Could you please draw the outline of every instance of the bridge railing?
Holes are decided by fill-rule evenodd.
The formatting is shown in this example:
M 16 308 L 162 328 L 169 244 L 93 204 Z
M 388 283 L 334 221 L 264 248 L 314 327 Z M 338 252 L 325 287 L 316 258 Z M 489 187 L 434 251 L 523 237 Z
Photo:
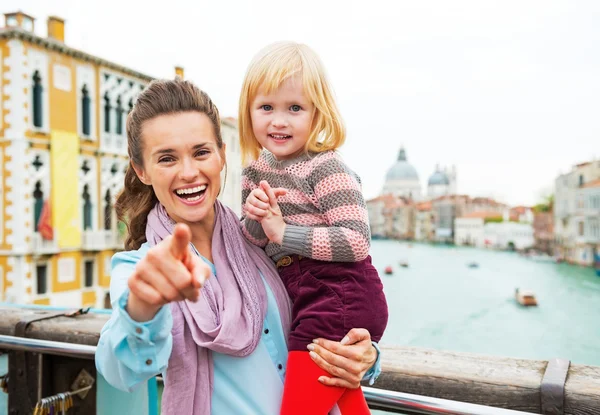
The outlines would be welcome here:
M 600 367 L 570 364 L 563 360 L 549 361 L 516 359 L 397 346 L 382 346 L 383 372 L 374 387 L 363 387 L 369 406 L 374 409 L 406 414 L 509 415 L 520 413 L 591 415 L 600 415 Z M 84 377 L 91 387 L 84 399 L 77 397 L 69 414 L 98 414 L 121 413 L 151 415 L 157 414 L 159 397 L 156 379 L 150 380 L 147 386 L 131 394 L 119 391 L 109 386 L 96 371 L 93 359 L 101 328 L 108 318 L 105 310 L 71 317 L 53 316 L 65 312 L 47 308 L 24 308 L 0 307 L 0 351 L 8 352 L 8 408 L 4 413 L 0 398 L 0 414 L 6 413 L 12 415 L 30 414 L 37 401 L 45 397 L 77 388 L 84 372 L 90 377 Z

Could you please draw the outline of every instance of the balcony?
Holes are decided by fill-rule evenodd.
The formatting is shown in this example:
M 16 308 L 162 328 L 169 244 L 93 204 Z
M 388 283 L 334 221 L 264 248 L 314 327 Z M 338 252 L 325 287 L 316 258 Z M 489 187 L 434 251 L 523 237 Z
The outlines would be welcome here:
M 59 251 L 57 243 L 56 238 L 52 240 L 47 240 L 42 237 L 40 233 L 34 232 L 32 236 L 31 245 L 31 250 L 34 255 L 40 255 L 57 253 Z
M 123 249 L 123 241 L 119 236 L 117 231 L 109 230 L 86 230 L 82 232 L 82 249 L 88 251 L 97 251 L 115 249 Z

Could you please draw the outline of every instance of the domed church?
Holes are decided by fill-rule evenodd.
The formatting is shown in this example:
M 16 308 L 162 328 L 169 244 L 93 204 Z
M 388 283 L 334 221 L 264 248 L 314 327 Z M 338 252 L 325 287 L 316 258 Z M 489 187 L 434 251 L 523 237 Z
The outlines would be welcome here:
M 386 175 L 386 179 L 383 189 L 382 194 L 392 194 L 396 196 L 405 197 L 414 200 L 421 200 L 421 187 L 417 171 L 416 171 L 415 167 L 408 162 L 405 149 L 402 147 L 399 152 L 397 160 L 389 169 Z
M 440 169 L 438 164 L 434 173 L 428 178 L 427 195 L 427 199 L 433 199 L 442 196 L 456 194 L 456 169 L 454 165 L 451 169 Z

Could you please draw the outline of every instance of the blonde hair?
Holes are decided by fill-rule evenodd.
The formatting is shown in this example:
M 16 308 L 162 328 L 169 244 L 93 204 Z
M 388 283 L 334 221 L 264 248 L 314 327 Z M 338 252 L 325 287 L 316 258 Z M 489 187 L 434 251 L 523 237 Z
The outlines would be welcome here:
M 296 75 L 301 75 L 304 93 L 312 102 L 315 108 L 312 129 L 304 150 L 312 152 L 320 152 L 337 149 L 344 143 L 346 135 L 344 124 L 334 98 L 333 90 L 327 78 L 323 64 L 315 52 L 307 46 L 293 42 L 279 42 L 267 46 L 257 53 L 251 62 L 246 73 L 240 97 L 239 110 L 239 121 L 240 142 L 243 163 L 257 159 L 262 147 L 257 140 L 253 132 L 250 111 L 250 107 L 261 87 L 266 95 L 279 88 L 284 81 Z

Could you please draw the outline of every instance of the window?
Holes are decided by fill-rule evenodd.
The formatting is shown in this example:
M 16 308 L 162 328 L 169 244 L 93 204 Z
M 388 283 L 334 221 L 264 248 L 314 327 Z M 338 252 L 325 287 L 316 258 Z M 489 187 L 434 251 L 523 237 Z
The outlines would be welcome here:
M 105 202 L 104 213 L 104 229 L 107 230 L 111 230 L 112 228 L 112 213 L 111 194 L 110 189 L 106 191 L 106 192 L 104 200 Z
M 584 183 L 584 177 L 585 176 L 581 175 L 579 177 L 579 186 L 582 186 Z
M 81 114 L 82 118 L 82 131 L 83 135 L 89 136 L 91 133 L 91 102 L 87 85 L 84 84 L 81 91 L 81 104 L 82 110 Z
M 120 95 L 116 100 L 117 105 L 116 110 L 116 134 L 121 135 L 123 134 L 123 116 L 124 110 L 122 106 L 121 99 Z
M 579 222 L 578 227 L 579 225 L 579 236 L 583 236 L 584 234 L 584 222 Z
M 93 287 L 94 283 L 94 261 L 92 260 L 85 260 L 84 265 L 84 275 L 85 279 L 84 284 L 85 282 L 85 287 Z
M 41 181 L 36 181 L 35 188 L 33 192 L 34 204 L 34 231 L 37 232 L 39 224 L 44 203 L 44 196 L 43 192 L 41 188 Z
M 82 198 L 83 200 L 83 229 L 86 230 L 92 229 L 92 208 L 91 197 L 89 193 L 89 188 L 87 184 L 85 184 L 83 190 Z
M 45 294 L 48 290 L 47 279 L 48 281 L 47 274 L 47 264 L 36 264 L 36 280 L 37 284 L 36 293 L 39 294 Z
M 110 123 L 111 109 L 110 98 L 107 92 L 104 96 L 104 131 L 108 133 L 110 132 Z
M 42 94 L 43 90 L 42 81 L 39 71 L 36 70 L 33 75 L 32 102 L 32 113 L 33 125 L 38 128 L 42 128 L 43 124 L 43 117 Z

